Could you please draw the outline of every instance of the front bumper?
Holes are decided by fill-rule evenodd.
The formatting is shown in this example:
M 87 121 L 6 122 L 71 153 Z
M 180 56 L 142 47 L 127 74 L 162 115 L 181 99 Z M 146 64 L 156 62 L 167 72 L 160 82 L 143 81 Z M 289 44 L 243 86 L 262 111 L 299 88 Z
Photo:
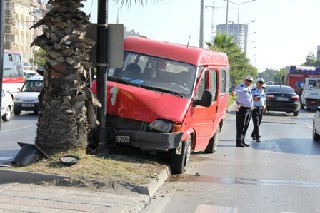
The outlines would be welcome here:
M 300 104 L 298 103 L 273 103 L 275 102 L 268 103 L 267 101 L 266 106 L 266 110 L 269 111 L 273 111 L 290 112 L 295 112 L 299 110 L 300 108 Z
M 40 109 L 39 103 L 19 103 L 15 102 L 14 105 L 14 110 L 29 111 L 39 111 Z M 31 104 L 33 105 L 30 105 Z
M 118 130 L 111 133 L 111 138 L 116 144 L 120 144 L 132 146 L 137 147 L 143 150 L 149 150 L 164 151 L 169 149 L 173 149 L 178 147 L 182 137 L 183 133 L 184 132 L 170 133 L 163 133 L 149 132 L 130 130 Z M 117 136 L 123 136 L 127 138 L 131 138 L 129 142 L 117 142 Z

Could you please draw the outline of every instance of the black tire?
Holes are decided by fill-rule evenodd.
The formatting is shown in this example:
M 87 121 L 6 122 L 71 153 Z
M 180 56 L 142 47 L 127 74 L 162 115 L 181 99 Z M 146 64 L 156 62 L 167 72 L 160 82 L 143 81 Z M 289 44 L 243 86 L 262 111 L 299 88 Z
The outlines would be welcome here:
M 299 109 L 298 111 L 294 111 L 293 114 L 294 116 L 298 116 L 299 114 Z
M 170 152 L 170 165 L 172 173 L 173 174 L 180 174 L 184 172 L 185 172 L 185 168 L 189 160 L 191 152 L 191 138 L 186 141 L 182 141 L 181 146 L 181 154 L 177 154 L 177 149 L 171 149 Z
M 2 116 L 2 120 L 6 122 L 10 120 L 11 116 L 11 108 L 8 106 L 4 115 Z
M 21 114 L 21 110 L 14 110 L 14 115 L 20 115 Z
M 317 133 L 316 132 L 315 124 L 313 122 L 313 140 L 315 141 L 319 141 L 320 139 L 320 135 Z
M 220 128 L 219 126 L 215 133 L 213 137 L 210 139 L 208 144 L 205 150 L 206 153 L 213 153 L 217 150 L 218 142 L 219 144 L 220 132 Z

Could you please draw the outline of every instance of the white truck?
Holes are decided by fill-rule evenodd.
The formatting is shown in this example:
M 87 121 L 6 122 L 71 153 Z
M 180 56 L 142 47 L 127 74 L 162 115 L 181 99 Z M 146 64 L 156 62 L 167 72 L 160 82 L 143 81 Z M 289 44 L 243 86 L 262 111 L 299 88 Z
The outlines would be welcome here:
M 317 107 L 320 106 L 320 77 L 309 77 L 311 78 L 306 78 L 303 85 L 303 90 L 301 96 L 301 108 L 306 108 L 306 110 L 317 110 Z

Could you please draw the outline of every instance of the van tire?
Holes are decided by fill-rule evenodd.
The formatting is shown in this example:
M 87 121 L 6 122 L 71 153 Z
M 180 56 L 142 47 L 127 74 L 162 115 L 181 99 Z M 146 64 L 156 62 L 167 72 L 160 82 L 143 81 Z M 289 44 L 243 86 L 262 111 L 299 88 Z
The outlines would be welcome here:
M 21 110 L 14 110 L 14 115 L 20 115 L 21 114 Z
M 181 142 L 181 153 L 180 155 L 176 153 L 176 149 L 173 149 L 169 150 L 170 154 L 170 165 L 172 174 L 180 174 L 184 172 L 185 172 L 185 168 L 189 161 L 191 152 L 191 136 L 188 140 L 184 141 Z
M 214 135 L 209 141 L 209 142 L 205 150 L 206 153 L 213 153 L 217 150 L 218 142 L 219 144 L 220 132 L 220 126 L 219 126 Z

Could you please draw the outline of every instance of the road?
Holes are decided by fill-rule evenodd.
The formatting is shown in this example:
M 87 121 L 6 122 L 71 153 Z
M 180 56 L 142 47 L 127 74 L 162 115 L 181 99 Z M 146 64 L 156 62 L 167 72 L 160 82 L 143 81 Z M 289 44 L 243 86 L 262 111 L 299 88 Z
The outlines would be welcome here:
M 191 156 L 191 161 L 185 174 L 171 177 L 161 188 L 153 198 L 151 203 L 144 212 L 156 213 L 169 212 L 199 213 L 204 212 L 242 212 L 246 213 L 297 212 L 320 212 L 319 196 L 320 192 L 320 172 L 319 168 L 320 156 L 320 143 L 312 141 L 312 118 L 314 114 L 303 110 L 298 117 L 279 113 L 265 116 L 261 125 L 262 142 L 258 143 L 251 141 L 250 134 L 252 130 L 252 122 L 248 131 L 246 141 L 251 147 L 235 147 L 235 115 L 228 115 L 228 120 L 223 128 L 219 147 L 216 153 L 212 154 L 196 153 Z
M 251 142 L 249 135 L 252 129 L 251 123 L 246 140 L 251 146 L 247 148 L 235 147 L 235 114 L 229 114 L 222 131 L 220 142 L 217 152 L 213 154 L 195 153 L 191 156 L 191 161 L 185 174 L 178 176 L 173 176 L 160 188 L 144 211 L 152 213 L 173 212 L 197 213 L 202 212 L 260 212 L 320 212 L 320 205 L 318 197 L 320 192 L 320 170 L 318 169 L 320 160 L 320 143 L 312 142 L 312 118 L 314 113 L 302 111 L 298 117 L 279 113 L 268 115 L 264 117 L 261 127 L 262 143 Z M 19 148 L 16 142 L 21 141 L 33 144 L 35 135 L 37 116 L 32 114 L 23 114 L 19 116 L 14 116 L 10 122 L 2 122 L 2 130 L 0 134 L 0 163 L 14 157 Z
M 0 143 L 0 164 L 9 161 L 15 157 L 16 153 L 21 149 L 17 143 L 18 142 L 23 142 L 27 143 L 34 144 L 35 135 L 36 129 L 37 115 L 27 112 L 22 112 L 22 114 L 18 116 L 12 115 L 10 122 L 1 122 Z

